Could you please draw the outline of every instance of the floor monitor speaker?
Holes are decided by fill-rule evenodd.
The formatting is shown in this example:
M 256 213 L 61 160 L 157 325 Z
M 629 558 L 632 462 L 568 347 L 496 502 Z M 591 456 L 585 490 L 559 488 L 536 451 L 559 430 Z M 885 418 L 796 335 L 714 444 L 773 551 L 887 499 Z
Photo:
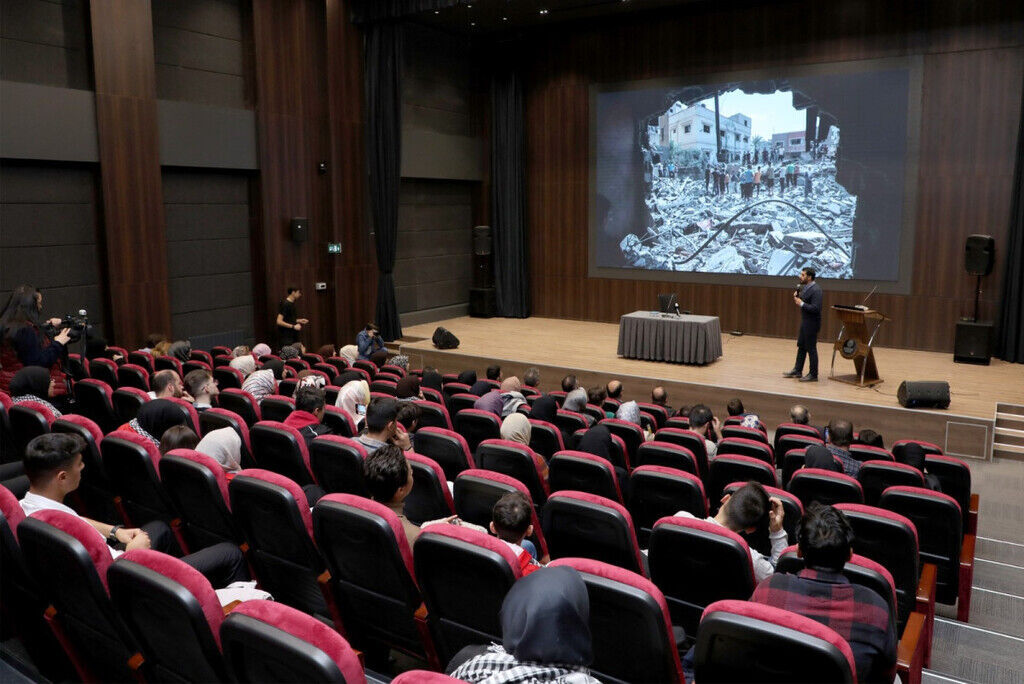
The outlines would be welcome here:
M 950 403 L 950 391 L 948 382 L 942 381 L 903 381 L 897 391 L 897 397 L 900 405 L 906 408 L 932 408 L 947 409 Z

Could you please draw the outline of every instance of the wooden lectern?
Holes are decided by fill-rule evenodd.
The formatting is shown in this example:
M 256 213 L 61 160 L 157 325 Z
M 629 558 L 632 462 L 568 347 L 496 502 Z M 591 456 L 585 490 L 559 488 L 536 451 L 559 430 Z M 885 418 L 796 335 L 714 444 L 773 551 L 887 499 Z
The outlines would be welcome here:
M 878 373 L 873 352 L 873 343 L 881 324 L 891 318 L 874 310 L 833 305 L 832 309 L 843 324 L 835 341 L 829 378 L 835 380 L 859 386 L 871 386 L 883 382 Z M 856 370 L 855 374 L 835 375 L 835 361 L 837 352 L 844 358 L 852 360 Z M 869 334 L 869 326 L 872 321 L 874 325 Z

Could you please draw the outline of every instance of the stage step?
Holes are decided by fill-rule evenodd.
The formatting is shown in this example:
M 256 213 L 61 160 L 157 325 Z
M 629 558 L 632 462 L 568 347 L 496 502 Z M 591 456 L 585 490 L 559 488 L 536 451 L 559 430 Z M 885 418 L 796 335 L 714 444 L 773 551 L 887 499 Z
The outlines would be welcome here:
M 997 631 L 936 616 L 934 627 L 931 670 L 940 676 L 953 678 L 960 681 L 989 684 L 1021 682 L 1020 654 L 1024 649 L 1024 639 Z
M 1004 457 L 1019 460 L 1024 459 L 1024 405 L 1003 403 L 997 403 L 995 426 L 993 433 L 992 457 Z

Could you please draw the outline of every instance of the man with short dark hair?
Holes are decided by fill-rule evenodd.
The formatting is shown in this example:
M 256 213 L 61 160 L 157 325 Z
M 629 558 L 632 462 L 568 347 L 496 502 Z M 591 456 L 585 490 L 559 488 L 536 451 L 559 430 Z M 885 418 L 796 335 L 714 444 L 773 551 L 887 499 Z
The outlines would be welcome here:
M 515 491 L 504 495 L 493 505 L 490 531 L 507 545 L 517 557 L 523 576 L 532 573 L 542 567 L 528 548 L 522 545 L 527 542 L 525 538 L 533 533 L 532 517 L 533 511 L 532 506 L 522 493 Z
M 587 402 L 592 405 L 600 407 L 606 398 L 606 391 L 604 387 L 596 386 L 598 387 L 592 387 L 587 389 Z
M 42 510 L 56 510 L 83 519 L 107 542 L 112 557 L 116 558 L 128 549 L 151 549 L 170 553 L 178 547 L 169 528 L 163 521 L 153 521 L 139 528 L 126 528 L 121 525 L 112 525 L 84 517 L 63 503 L 66 496 L 78 488 L 84 466 L 82 454 L 85 448 L 85 441 L 75 434 L 49 433 L 34 438 L 27 446 L 23 460 L 24 471 L 30 482 L 30 489 L 19 503 L 27 516 Z M 222 588 L 233 582 L 248 580 L 248 574 L 244 558 L 238 547 L 226 541 L 206 548 L 181 559 L 206 576 L 214 587 Z
M 794 368 L 782 375 L 789 378 L 796 377 L 802 382 L 812 382 L 818 380 L 817 336 L 821 326 L 823 297 L 822 288 L 815 282 L 816 272 L 814 268 L 806 267 L 801 270 L 799 279 L 800 283 L 793 295 L 794 304 L 801 308 L 801 324 L 798 337 L 798 351 Z M 808 374 L 802 376 L 804 363 L 807 356 L 811 357 Z
M 762 581 L 756 588 L 750 600 L 790 611 L 812 619 L 836 631 L 850 645 L 855 661 L 858 681 L 890 681 L 897 654 L 897 640 L 894 617 L 885 600 L 869 588 L 851 582 L 843 573 L 844 564 L 852 557 L 853 530 L 843 514 L 831 506 L 824 506 L 812 501 L 800 524 L 798 531 L 798 555 L 804 559 L 805 569 L 796 574 L 777 573 Z
M 710 408 L 703 404 L 696 404 L 690 410 L 689 414 L 690 430 L 699 434 L 704 438 L 705 447 L 708 459 L 712 459 L 715 455 L 717 451 L 717 433 L 720 427 L 720 422 L 718 418 L 714 417 Z
M 848 420 L 842 419 L 834 419 L 827 425 L 828 442 L 827 446 L 830 453 L 839 458 L 843 465 L 843 470 L 846 475 L 856 478 L 861 467 L 861 462 L 853 458 L 850 453 L 849 448 L 852 442 L 854 431 L 852 423 Z
M 294 395 L 295 409 L 285 419 L 284 424 L 298 430 L 303 437 L 308 448 L 316 437 L 332 434 L 331 428 L 321 422 L 325 409 L 325 394 L 323 390 L 314 386 L 305 386 L 297 388 Z
M 540 381 L 540 372 L 538 368 L 534 367 L 530 367 L 525 372 L 522 379 L 524 386 L 532 388 L 538 388 Z
M 483 396 L 493 390 L 496 389 L 491 381 L 496 381 L 500 384 L 503 379 L 503 374 L 499 365 L 494 364 L 487 367 L 486 372 L 486 379 L 478 379 L 470 388 L 469 393 L 478 396 Z
M 204 369 L 197 369 L 185 374 L 184 384 L 188 392 L 193 398 L 193 404 L 198 413 L 212 408 L 212 398 L 219 394 L 217 383 L 210 372 Z
M 562 391 L 567 393 L 573 391 L 578 387 L 578 383 L 577 378 L 574 374 L 568 374 L 562 379 L 561 384 Z
M 610 380 L 606 386 L 607 398 L 619 400 L 621 398 L 622 390 L 622 385 L 621 381 L 615 380 Z
M 375 398 L 368 405 L 364 421 L 365 429 L 356 439 L 366 449 L 368 454 L 388 444 L 397 444 L 404 450 L 409 448 L 409 438 L 406 432 L 398 427 L 397 418 L 398 404 L 396 400 L 388 398 Z
M 420 533 L 420 527 L 411 522 L 404 514 L 404 502 L 412 490 L 414 481 L 412 468 L 401 449 L 397 446 L 389 444 L 383 444 L 367 455 L 363 465 L 364 483 L 372 499 L 390 508 L 401 521 L 410 549 Z
M 496 381 L 500 383 L 503 379 L 502 371 L 500 365 L 494 364 L 487 367 L 486 371 L 486 375 L 487 379 Z
M 727 411 L 729 416 L 741 416 L 745 415 L 744 406 L 740 398 L 731 398 L 727 404 Z
M 176 371 L 168 369 L 155 372 L 150 380 L 151 391 L 148 393 L 151 399 L 178 398 L 183 398 L 190 402 L 194 401 L 193 397 L 186 393 L 182 380 Z
M 705 519 L 737 533 L 753 533 L 767 516 L 769 524 L 769 536 L 771 547 L 771 555 L 767 558 L 755 549 L 749 548 L 755 579 L 759 582 L 774 573 L 776 563 L 788 544 L 786 532 L 783 527 L 784 511 L 781 500 L 775 497 L 769 497 L 763 486 L 757 482 L 751 481 L 731 494 L 727 494 L 723 497 L 717 515 Z M 674 515 L 685 517 L 696 517 L 685 511 L 679 511 Z
M 279 335 L 279 343 L 281 347 L 293 344 L 299 340 L 299 332 L 308 321 L 304 318 L 298 318 L 295 304 L 302 295 L 301 289 L 295 286 L 287 287 L 287 296 L 280 304 L 275 324 Z

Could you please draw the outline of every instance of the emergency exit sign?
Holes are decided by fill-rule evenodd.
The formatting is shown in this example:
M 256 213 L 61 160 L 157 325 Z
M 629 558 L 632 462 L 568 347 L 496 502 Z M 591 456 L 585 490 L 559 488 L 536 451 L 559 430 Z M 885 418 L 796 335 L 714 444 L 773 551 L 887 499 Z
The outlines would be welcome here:
M 342 246 L 340 242 L 332 242 L 328 244 L 328 254 L 342 254 Z

